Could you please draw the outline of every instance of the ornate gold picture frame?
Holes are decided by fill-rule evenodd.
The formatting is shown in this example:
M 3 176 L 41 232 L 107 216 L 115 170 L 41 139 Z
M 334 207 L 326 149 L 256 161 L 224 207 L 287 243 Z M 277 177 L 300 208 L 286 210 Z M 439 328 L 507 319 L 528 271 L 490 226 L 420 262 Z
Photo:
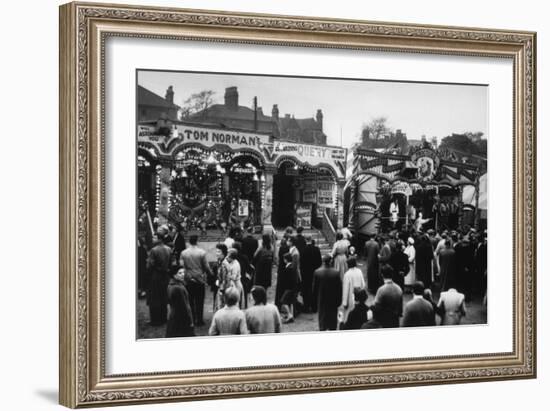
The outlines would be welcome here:
M 176 400 L 191 400 L 314 392 L 527 378 L 536 378 L 536 33 L 529 32 L 417 25 L 194 10 L 84 3 L 70 3 L 60 7 L 60 385 L 60 403 L 70 408 Z M 506 314 L 513 318 L 512 351 L 469 355 L 449 355 L 424 358 L 399 358 L 211 369 L 190 371 L 152 372 L 148 370 L 134 374 L 107 374 L 105 365 L 106 349 L 105 299 L 106 287 L 106 264 L 105 195 L 106 175 L 105 114 L 106 85 L 105 77 L 105 41 L 114 37 L 181 41 L 198 40 L 207 42 L 354 50 L 429 55 L 467 56 L 508 59 L 513 63 L 513 112 L 509 113 L 513 120 L 513 181 L 508 181 L 513 200 L 513 294 L 511 312 Z

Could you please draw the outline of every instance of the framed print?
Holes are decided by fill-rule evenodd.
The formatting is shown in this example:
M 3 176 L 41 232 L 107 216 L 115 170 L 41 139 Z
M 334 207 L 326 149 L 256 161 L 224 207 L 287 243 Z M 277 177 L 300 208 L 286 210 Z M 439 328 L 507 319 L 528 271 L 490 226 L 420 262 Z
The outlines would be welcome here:
M 536 34 L 531 32 L 433 26 L 73 2 L 60 7 L 60 185 L 60 359 L 60 403 L 71 408 L 173 400 L 192 400 L 536 377 L 536 321 L 535 138 Z

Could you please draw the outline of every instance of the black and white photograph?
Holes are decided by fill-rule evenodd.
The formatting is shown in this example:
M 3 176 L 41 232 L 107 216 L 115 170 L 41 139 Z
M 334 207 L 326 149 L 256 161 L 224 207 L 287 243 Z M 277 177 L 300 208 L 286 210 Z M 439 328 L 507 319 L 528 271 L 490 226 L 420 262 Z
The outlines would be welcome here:
M 487 325 L 487 186 L 488 102 L 487 85 L 378 80 L 357 78 L 332 78 L 137 69 L 136 74 L 136 234 L 136 339 L 304 332 L 369 332 L 373 329 L 390 328 Z

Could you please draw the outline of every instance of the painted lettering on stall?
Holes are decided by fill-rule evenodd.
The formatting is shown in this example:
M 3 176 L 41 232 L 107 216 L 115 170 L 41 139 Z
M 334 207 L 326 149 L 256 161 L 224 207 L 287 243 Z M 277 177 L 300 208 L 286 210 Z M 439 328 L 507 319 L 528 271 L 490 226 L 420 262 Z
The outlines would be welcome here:
M 178 127 L 178 135 L 180 139 L 185 141 L 208 142 L 215 144 L 222 144 L 244 146 L 259 147 L 262 143 L 262 136 L 266 143 L 268 140 L 268 136 L 253 135 L 246 133 L 215 131 L 206 129 L 188 128 Z
M 212 133 L 212 141 L 214 142 L 230 144 L 236 144 L 254 146 L 260 146 L 260 141 L 259 137 L 255 136 L 243 136 L 234 134 L 226 133 Z

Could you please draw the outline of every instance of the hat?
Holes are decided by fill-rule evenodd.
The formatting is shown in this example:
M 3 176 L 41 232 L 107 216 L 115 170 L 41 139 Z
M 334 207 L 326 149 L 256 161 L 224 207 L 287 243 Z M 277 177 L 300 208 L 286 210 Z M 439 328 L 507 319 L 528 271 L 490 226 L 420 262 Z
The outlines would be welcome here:
M 408 238 L 408 242 L 410 245 L 414 245 L 414 239 L 411 237 Z

